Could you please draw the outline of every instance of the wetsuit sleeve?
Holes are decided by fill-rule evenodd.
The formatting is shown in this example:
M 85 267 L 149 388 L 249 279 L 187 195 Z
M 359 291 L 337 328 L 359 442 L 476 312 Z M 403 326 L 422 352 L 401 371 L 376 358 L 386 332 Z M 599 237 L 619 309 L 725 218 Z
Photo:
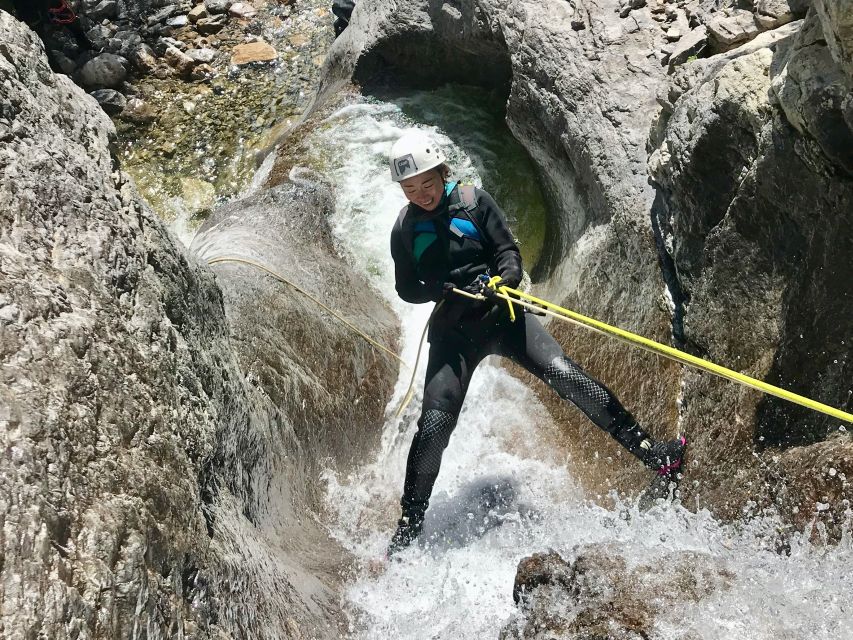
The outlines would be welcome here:
M 430 286 L 419 280 L 411 255 L 403 245 L 403 235 L 399 220 L 395 224 L 391 234 L 391 253 L 395 267 L 395 288 L 400 298 L 409 303 L 418 304 L 433 301 L 438 301 L 441 297 L 441 290 L 439 286 Z
M 519 249 L 507 224 L 505 215 L 488 192 L 477 189 L 476 194 L 481 215 L 482 231 L 487 237 L 486 239 L 493 249 L 494 254 L 492 264 L 506 285 L 512 288 L 517 288 L 522 279 L 522 262 Z

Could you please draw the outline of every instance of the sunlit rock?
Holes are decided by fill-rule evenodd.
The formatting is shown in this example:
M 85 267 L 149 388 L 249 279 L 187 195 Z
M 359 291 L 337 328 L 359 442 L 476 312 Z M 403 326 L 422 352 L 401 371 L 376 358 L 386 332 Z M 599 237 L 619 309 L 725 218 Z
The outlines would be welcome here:
M 591 545 L 577 549 L 575 559 L 569 562 L 554 551 L 525 558 L 519 563 L 513 594 L 521 614 L 505 626 L 500 636 L 501 640 L 548 638 L 552 639 L 605 638 L 609 640 L 634 640 L 669 637 L 656 632 L 656 618 L 686 605 L 694 604 L 728 588 L 735 575 L 713 557 L 699 553 L 665 552 L 649 563 L 629 568 L 618 545 Z M 678 635 L 685 639 L 694 636 Z
M 256 62 L 263 62 L 275 60 L 278 56 L 275 48 L 263 41 L 258 41 L 235 46 L 232 51 L 231 59 L 231 63 L 235 65 L 244 65 Z

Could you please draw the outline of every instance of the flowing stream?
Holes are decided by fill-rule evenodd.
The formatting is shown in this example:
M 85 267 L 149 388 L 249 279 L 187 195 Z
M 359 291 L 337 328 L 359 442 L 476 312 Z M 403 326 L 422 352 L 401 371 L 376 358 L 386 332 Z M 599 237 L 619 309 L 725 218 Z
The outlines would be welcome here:
M 425 527 L 425 542 L 408 549 L 377 572 L 373 560 L 381 556 L 396 523 L 408 447 L 416 428 L 420 399 L 419 391 L 400 420 L 392 417 L 408 386 L 410 371 L 402 370 L 390 405 L 380 452 L 349 477 L 325 474 L 331 531 L 358 559 L 343 593 L 351 622 L 352 639 L 495 638 L 516 612 L 511 593 L 518 560 L 532 553 L 552 549 L 571 559 L 578 544 L 615 543 L 629 566 L 653 563 L 664 553 L 687 551 L 707 554 L 734 574 L 730 588 L 657 617 L 658 637 L 680 637 L 688 631 L 703 639 L 853 638 L 853 612 L 849 603 L 853 549 L 849 530 L 837 547 L 816 547 L 796 537 L 787 556 L 774 550 L 776 523 L 771 514 L 737 525 L 721 525 L 709 513 L 661 503 L 642 513 L 629 501 L 606 509 L 591 502 L 571 477 L 572 462 L 554 446 L 557 428 L 531 391 L 501 368 L 501 360 L 492 358 L 478 368 L 442 466 Z M 450 88 L 437 93 L 411 95 L 404 99 L 366 99 L 338 110 L 310 135 L 310 163 L 334 181 L 338 199 L 333 226 L 341 248 L 399 314 L 402 327 L 402 357 L 412 363 L 431 305 L 408 305 L 395 297 L 388 235 L 405 198 L 388 177 L 386 152 L 406 127 L 417 126 L 435 135 L 448 151 L 455 176 L 481 184 L 504 206 L 521 241 L 527 268 L 536 260 L 545 234 L 544 207 L 529 160 L 489 110 L 469 98 L 464 88 Z M 608 451 L 588 452 L 607 464 Z M 416 380 L 422 385 L 425 353 Z

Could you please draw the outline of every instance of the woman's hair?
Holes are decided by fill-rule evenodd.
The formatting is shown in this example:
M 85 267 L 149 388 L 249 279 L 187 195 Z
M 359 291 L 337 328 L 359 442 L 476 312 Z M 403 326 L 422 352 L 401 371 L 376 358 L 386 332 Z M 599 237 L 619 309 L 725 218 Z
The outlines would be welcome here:
M 439 172 L 439 174 L 444 182 L 446 182 L 451 172 L 451 170 L 448 164 L 443 163 L 434 168 Z

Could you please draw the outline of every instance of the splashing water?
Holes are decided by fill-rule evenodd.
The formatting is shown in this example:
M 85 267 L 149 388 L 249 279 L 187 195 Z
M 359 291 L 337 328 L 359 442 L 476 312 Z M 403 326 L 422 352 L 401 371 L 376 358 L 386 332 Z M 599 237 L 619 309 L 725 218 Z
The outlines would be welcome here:
M 772 542 L 776 524 L 771 518 L 738 525 L 721 525 L 707 511 L 692 512 L 678 505 L 660 504 L 645 512 L 617 499 L 613 509 L 589 503 L 570 475 L 571 463 L 556 445 L 557 427 L 529 389 L 501 369 L 499 360 L 491 357 L 476 370 L 457 428 L 446 451 L 422 538 L 431 542 L 413 545 L 378 573 L 369 571 L 370 560 L 382 555 L 396 523 L 408 447 L 416 428 L 420 397 L 416 396 L 400 420 L 388 418 L 378 456 L 347 478 L 325 475 L 332 534 L 359 559 L 345 593 L 350 612 L 352 638 L 494 638 L 516 612 L 511 593 L 518 560 L 532 553 L 553 549 L 570 559 L 577 544 L 615 543 L 630 566 L 653 562 L 665 552 L 688 551 L 705 553 L 735 574 L 731 587 L 658 618 L 655 638 L 678 637 L 688 631 L 703 639 L 779 640 L 783 638 L 853 638 L 853 618 L 849 611 L 853 544 L 848 533 L 836 548 L 814 548 L 802 539 L 793 539 L 790 556 L 776 554 Z M 314 164 L 321 166 L 336 186 L 338 200 L 333 224 L 337 239 L 354 264 L 388 300 L 401 319 L 403 358 L 412 363 L 431 305 L 407 305 L 394 294 L 393 267 L 388 248 L 390 230 L 405 201 L 398 187 L 389 181 L 386 156 L 392 142 L 413 123 L 397 105 L 372 100 L 340 109 L 316 130 L 309 141 Z M 436 127 L 419 125 L 440 141 L 458 174 L 479 184 L 482 159 L 468 154 Z M 405 393 L 410 372 L 403 369 L 387 413 L 391 416 Z M 417 377 L 422 384 L 424 363 Z

